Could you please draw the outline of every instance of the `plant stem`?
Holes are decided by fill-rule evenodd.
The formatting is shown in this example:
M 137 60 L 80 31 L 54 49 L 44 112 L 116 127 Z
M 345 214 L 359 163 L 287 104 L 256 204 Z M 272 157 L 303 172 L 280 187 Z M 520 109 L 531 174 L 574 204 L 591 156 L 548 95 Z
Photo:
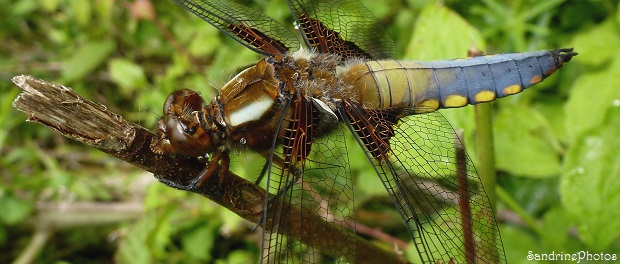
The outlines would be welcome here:
M 542 237 L 543 233 L 541 228 L 531 216 L 500 186 L 496 186 L 496 192 L 499 198 L 506 204 L 508 208 L 516 213 L 524 222 L 524 223 L 538 235 Z
M 478 171 L 480 179 L 489 201 L 490 205 L 495 213 L 497 212 L 495 188 L 497 184 L 496 180 L 493 139 L 491 111 L 492 113 L 492 103 L 475 105 L 476 134 L 478 153 L 478 159 L 479 163 Z M 487 248 L 480 249 L 481 252 L 484 252 L 492 256 L 498 255 L 496 247 L 490 248 L 495 243 L 489 243 Z M 496 241 L 499 234 L 495 234 L 495 229 L 489 229 L 489 237 L 497 238 L 493 240 Z M 490 223 L 495 223 L 495 216 L 490 214 L 491 219 L 485 219 Z
M 478 153 L 478 172 L 487 195 L 491 204 L 496 212 L 496 201 L 495 186 L 497 185 L 496 178 L 496 172 L 494 156 L 494 150 L 491 111 L 492 113 L 492 103 L 488 103 L 484 104 L 475 105 L 476 127 L 476 138 Z

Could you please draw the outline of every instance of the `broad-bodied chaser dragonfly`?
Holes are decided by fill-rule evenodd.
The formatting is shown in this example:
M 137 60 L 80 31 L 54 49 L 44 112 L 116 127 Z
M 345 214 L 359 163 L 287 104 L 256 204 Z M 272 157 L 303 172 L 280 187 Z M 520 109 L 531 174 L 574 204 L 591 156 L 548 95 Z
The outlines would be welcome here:
M 224 176 L 229 169 L 231 150 L 249 150 L 261 154 L 267 160 L 263 172 L 267 179 L 265 209 L 260 225 L 263 229 L 262 263 L 319 261 L 309 246 L 303 244 L 303 236 L 322 228 L 301 222 L 302 215 L 291 215 L 291 206 L 299 206 L 309 212 L 327 211 L 325 225 L 333 225 L 348 229 L 351 237 L 355 236 L 352 171 L 347 153 L 349 148 L 361 147 L 403 219 L 423 263 L 492 263 L 505 262 L 504 252 L 492 207 L 469 158 L 462 162 L 467 168 L 468 192 L 458 192 L 456 140 L 452 126 L 435 110 L 485 102 L 518 93 L 546 78 L 577 54 L 570 49 L 494 55 L 455 60 L 423 62 L 393 60 L 395 45 L 366 8 L 356 0 L 286 0 L 304 42 L 302 48 L 295 34 L 268 16 L 239 4 L 223 0 L 174 1 L 248 48 L 266 57 L 254 65 L 242 70 L 219 90 L 219 94 L 206 105 L 198 93 L 187 89 L 175 91 L 167 98 L 159 128 L 164 148 L 171 153 L 207 157 L 207 169 L 194 182 L 199 185 L 218 171 Z M 333 241 L 333 261 L 355 254 L 355 241 Z M 464 226 L 463 209 L 457 205 L 460 198 L 467 201 L 471 217 Z M 346 131 L 354 135 L 359 146 L 348 146 L 343 138 Z M 295 231 L 301 239 L 286 238 Z M 492 248 L 491 252 L 481 252 L 480 248 Z

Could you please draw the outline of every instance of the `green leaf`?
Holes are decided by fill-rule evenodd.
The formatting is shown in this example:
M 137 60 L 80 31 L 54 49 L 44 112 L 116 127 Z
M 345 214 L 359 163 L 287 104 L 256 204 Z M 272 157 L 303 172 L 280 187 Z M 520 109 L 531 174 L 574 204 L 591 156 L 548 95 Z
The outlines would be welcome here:
M 71 9 L 73 18 L 77 21 L 78 24 L 82 26 L 87 26 L 90 22 L 92 16 L 91 15 L 91 1 L 71 1 Z
M 87 43 L 78 49 L 71 58 L 64 62 L 62 73 L 62 83 L 69 83 L 81 79 L 94 70 L 106 60 L 114 50 L 115 46 L 114 42 L 111 40 L 95 40 Z
M 100 19 L 100 21 L 104 21 L 104 23 L 110 23 L 111 21 L 114 4 L 114 0 L 100 0 L 95 2 L 95 8 L 94 12 L 96 12 L 96 14 Z
M 110 74 L 111 79 L 119 86 L 127 89 L 127 94 L 131 94 L 128 92 L 147 85 L 147 81 L 142 67 L 126 59 L 113 59 L 109 62 L 108 67 Z
M 2 212 L 0 215 L 0 222 L 5 224 L 10 225 L 16 224 L 22 222 L 32 211 L 32 204 L 25 201 L 17 198 L 13 196 L 7 194 L 0 196 L 0 211 Z
M 173 227 L 171 226 L 174 222 L 174 212 L 173 206 L 169 206 L 164 208 L 166 213 L 163 213 L 157 217 L 156 222 L 154 227 L 150 233 L 148 239 L 148 243 L 150 250 L 151 254 L 159 258 L 164 258 L 168 257 L 169 252 L 166 250 L 166 246 L 170 244 L 171 240 L 172 232 Z
M 588 30 L 584 30 L 582 34 L 576 35 L 572 43 L 576 51 L 582 54 L 578 57 L 578 61 L 592 66 L 597 66 L 610 61 L 618 51 L 618 47 L 620 46 L 620 35 L 617 28 L 616 22 L 609 18 L 608 20 Z
M 229 254 L 227 259 L 226 262 L 224 262 L 219 261 L 215 263 L 239 264 L 252 263 L 256 261 L 256 260 L 253 255 L 248 252 L 244 250 L 235 250 Z
M 210 68 L 208 69 L 206 74 L 217 89 L 221 89 L 224 84 L 237 74 L 234 70 L 244 67 L 246 67 L 250 64 L 255 64 L 259 58 L 257 54 L 249 49 L 241 48 L 242 46 L 237 44 L 236 42 L 228 41 L 226 44 L 219 48 L 216 54 L 213 62 Z
M 496 160 L 498 169 L 504 170 L 516 175 L 531 177 L 548 177 L 557 175 L 560 171 L 560 162 L 558 154 L 554 148 L 553 137 L 553 133 L 546 119 L 539 113 L 529 108 L 512 106 L 508 106 L 501 109 L 494 123 L 494 138 L 496 153 Z
M 617 77 L 620 70 L 620 50 L 612 57 L 613 61 L 611 65 L 605 69 L 601 71 L 584 74 L 577 79 L 572 86 L 569 99 L 565 105 L 566 117 L 566 121 L 565 125 L 570 143 L 583 132 L 595 127 L 599 127 L 603 122 L 604 115 L 608 109 L 613 107 L 620 102 L 620 78 Z
M 133 263 L 138 264 L 145 263 L 152 263 L 153 259 L 150 253 L 150 246 L 148 239 L 152 231 L 156 225 L 156 217 L 152 214 L 150 214 L 133 224 L 121 242 L 115 256 L 116 261 L 122 263 Z
M 615 22 L 616 24 L 620 23 L 620 5 L 617 5 L 615 17 Z
M 147 191 L 144 200 L 146 210 L 154 210 L 157 208 L 164 207 L 172 203 L 175 203 L 179 200 L 184 200 L 193 194 L 186 192 L 180 192 L 165 185 L 156 183 L 158 184 L 151 184 L 147 187 Z
M 537 242 L 532 236 L 532 234 L 520 228 L 515 227 L 510 225 L 500 226 L 500 232 L 502 236 L 503 244 L 505 248 L 511 250 L 506 250 L 507 263 L 515 264 L 520 263 L 526 264 L 527 263 L 533 263 L 527 259 L 528 251 L 533 251 L 533 253 L 543 253 L 541 252 L 534 252 L 534 250 L 540 249 L 540 246 Z
M 567 251 L 570 231 L 574 224 L 570 216 L 564 207 L 558 205 L 546 212 L 542 220 L 542 224 L 543 238 L 541 242 L 546 245 L 546 248 L 558 251 L 562 250 Z
M 616 151 L 619 145 L 615 139 L 619 132 L 620 118 L 620 112 L 617 108 L 612 110 L 611 122 L 606 126 L 593 130 L 581 137 L 575 147 L 569 152 L 563 184 L 564 201 L 580 219 L 590 217 L 587 223 L 610 221 L 618 216 L 617 210 L 607 210 L 620 204 L 618 192 L 620 188 L 620 183 L 618 179 L 620 168 L 619 161 Z M 601 224 L 599 228 L 594 230 L 606 229 Z M 596 226 L 591 225 L 587 232 L 595 231 L 589 229 Z M 591 216 L 596 212 L 596 217 Z M 611 219 L 611 215 L 616 216 Z
M 580 236 L 583 242 L 596 250 L 603 250 L 616 241 L 620 230 L 620 211 L 616 209 L 620 207 L 620 156 L 618 152 L 620 145 L 618 138 L 620 134 L 620 107 L 614 107 L 607 112 L 604 125 L 588 131 L 578 138 L 576 142 L 569 150 L 561 179 L 560 189 L 562 196 L 562 201 L 564 205 L 576 221 Z
M 4 143 L 5 145 L 5 140 L 9 138 L 9 132 L 15 127 L 23 121 L 18 118 L 14 118 L 23 116 L 17 113 L 16 109 L 12 108 L 11 102 L 18 96 L 19 90 L 15 89 L 14 90 L 2 91 L 3 95 L 0 99 L 0 112 L 8 114 L 0 115 L 0 125 L 3 129 L 0 132 L 0 149 L 3 149 Z
M 185 234 L 182 238 L 182 242 L 184 251 L 204 261 L 209 261 L 211 258 L 210 251 L 213 246 L 217 230 L 215 230 L 213 226 L 205 222 L 201 222 L 201 224 L 196 228 Z
M 230 234 L 236 232 L 238 232 L 240 228 L 246 230 L 247 223 L 246 225 L 247 221 L 238 215 L 231 211 L 224 208 L 217 208 L 212 205 L 211 207 L 217 210 L 210 215 L 216 215 L 220 218 L 218 222 L 220 226 L 217 232 L 224 234 Z
M 564 109 L 564 101 L 557 99 L 546 100 L 538 99 L 532 103 L 532 109 L 542 114 L 547 122 L 549 123 L 552 134 L 553 142 L 558 152 L 563 152 L 563 147 L 559 142 L 566 142 L 566 130 L 565 121 L 566 117 Z
M 59 4 L 59 0 L 43 0 L 39 2 L 41 6 L 46 12 L 51 12 L 57 9 Z
M 37 9 L 37 5 L 38 5 L 37 1 L 23 0 L 25 1 L 17 1 L 8 6 L 7 8 L 12 8 L 11 13 L 12 13 L 17 16 L 23 16 L 28 15 Z
M 446 7 L 436 5 L 434 2 L 427 5 L 420 15 L 414 28 L 414 34 L 407 47 L 405 53 L 405 58 L 409 59 L 424 60 L 450 59 L 467 57 L 467 51 L 472 47 L 484 50 L 485 46 L 482 38 L 478 30 L 473 27 L 464 19 L 456 13 Z
M 558 177 L 543 178 L 521 177 L 502 177 L 501 182 L 502 187 L 508 192 L 514 201 L 518 203 L 522 209 L 530 215 L 535 216 L 542 214 L 551 207 L 558 203 L 560 196 L 558 189 L 559 183 Z
M 204 25 L 199 26 L 195 27 L 198 29 L 195 34 L 191 41 L 188 49 L 190 53 L 198 57 L 210 55 L 213 52 L 222 44 L 222 40 L 219 36 L 219 31 L 213 27 L 205 23 Z

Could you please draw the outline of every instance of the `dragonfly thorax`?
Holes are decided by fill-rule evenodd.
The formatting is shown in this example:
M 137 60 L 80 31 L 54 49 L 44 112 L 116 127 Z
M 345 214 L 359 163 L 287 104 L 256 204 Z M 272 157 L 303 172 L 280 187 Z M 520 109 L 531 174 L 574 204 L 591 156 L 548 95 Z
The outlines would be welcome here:
M 175 91 L 168 98 L 164 107 L 164 115 L 160 123 L 160 130 L 175 151 L 180 154 L 194 156 L 213 152 L 217 147 L 232 148 L 247 148 L 260 151 L 270 148 L 273 144 L 275 136 L 283 135 L 293 112 L 289 105 L 295 96 L 299 95 L 314 106 L 318 115 L 316 126 L 319 136 L 328 132 L 340 120 L 336 115 L 336 103 L 345 98 L 355 101 L 354 93 L 345 87 L 338 77 L 343 66 L 340 57 L 332 54 L 317 54 L 303 49 L 277 61 L 269 58 L 260 60 L 258 63 L 243 70 L 226 83 L 220 90 L 219 94 L 206 106 L 198 93 L 188 90 Z

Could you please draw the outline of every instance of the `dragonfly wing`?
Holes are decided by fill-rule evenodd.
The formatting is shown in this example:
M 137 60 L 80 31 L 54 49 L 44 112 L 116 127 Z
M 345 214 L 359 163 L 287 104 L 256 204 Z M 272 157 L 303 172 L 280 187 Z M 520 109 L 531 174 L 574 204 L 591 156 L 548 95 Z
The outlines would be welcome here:
M 463 161 L 457 161 L 457 145 L 458 139 L 453 129 L 446 119 L 438 112 L 404 116 L 399 119 L 387 118 L 375 128 L 389 127 L 394 129 L 374 129 L 370 132 L 361 132 L 356 125 L 357 120 L 350 120 L 350 130 L 356 135 L 361 146 L 366 150 L 368 157 L 405 222 L 423 263 L 506 263 L 505 256 L 493 210 L 471 159 L 463 152 Z M 373 133 L 384 136 L 374 141 L 368 139 Z M 364 109 L 370 117 L 381 115 Z M 460 179 L 464 180 L 459 183 L 458 172 L 466 173 Z M 467 192 L 459 192 L 459 188 L 466 188 Z M 473 246 L 466 250 L 466 242 Z M 378 110 L 383 116 L 387 110 Z M 390 147 L 378 148 L 386 144 Z M 349 114 L 349 119 L 356 117 Z M 470 239 L 465 238 L 471 235 Z
M 272 164 L 268 173 L 268 189 L 270 193 L 264 222 L 263 263 L 283 262 L 287 263 L 294 262 L 317 263 L 332 262 L 339 259 L 353 259 L 355 255 L 356 234 L 353 224 L 349 217 L 353 216 L 353 192 L 346 145 L 338 140 L 344 141 L 343 128 L 339 126 L 330 137 L 313 138 L 312 149 L 305 158 L 294 163 L 281 162 L 290 158 L 290 152 L 287 148 L 294 145 L 289 144 L 275 150 L 272 155 Z
M 277 262 L 314 263 L 332 262 L 338 259 L 353 259 L 355 255 L 356 234 L 350 217 L 354 214 L 353 205 L 351 177 L 346 146 L 344 142 L 344 130 L 335 120 L 337 128 L 328 137 L 316 137 L 319 112 L 312 103 L 300 96 L 291 102 L 292 116 L 280 124 L 287 127 L 285 135 L 280 137 L 281 147 L 274 147 L 270 158 L 271 164 L 268 170 L 267 188 L 269 195 L 264 217 L 263 250 L 262 262 L 267 263 Z
M 345 59 L 355 57 L 371 59 L 393 58 L 395 54 L 395 45 L 385 29 L 380 25 L 369 10 L 356 0 L 287 0 L 289 6 L 301 31 L 307 46 L 321 53 L 339 54 Z
M 277 56 L 299 48 L 299 43 L 295 35 L 286 27 L 272 18 L 258 11 L 232 1 L 218 0 L 174 0 L 179 4 L 199 17 L 248 48 L 258 53 L 268 56 Z

